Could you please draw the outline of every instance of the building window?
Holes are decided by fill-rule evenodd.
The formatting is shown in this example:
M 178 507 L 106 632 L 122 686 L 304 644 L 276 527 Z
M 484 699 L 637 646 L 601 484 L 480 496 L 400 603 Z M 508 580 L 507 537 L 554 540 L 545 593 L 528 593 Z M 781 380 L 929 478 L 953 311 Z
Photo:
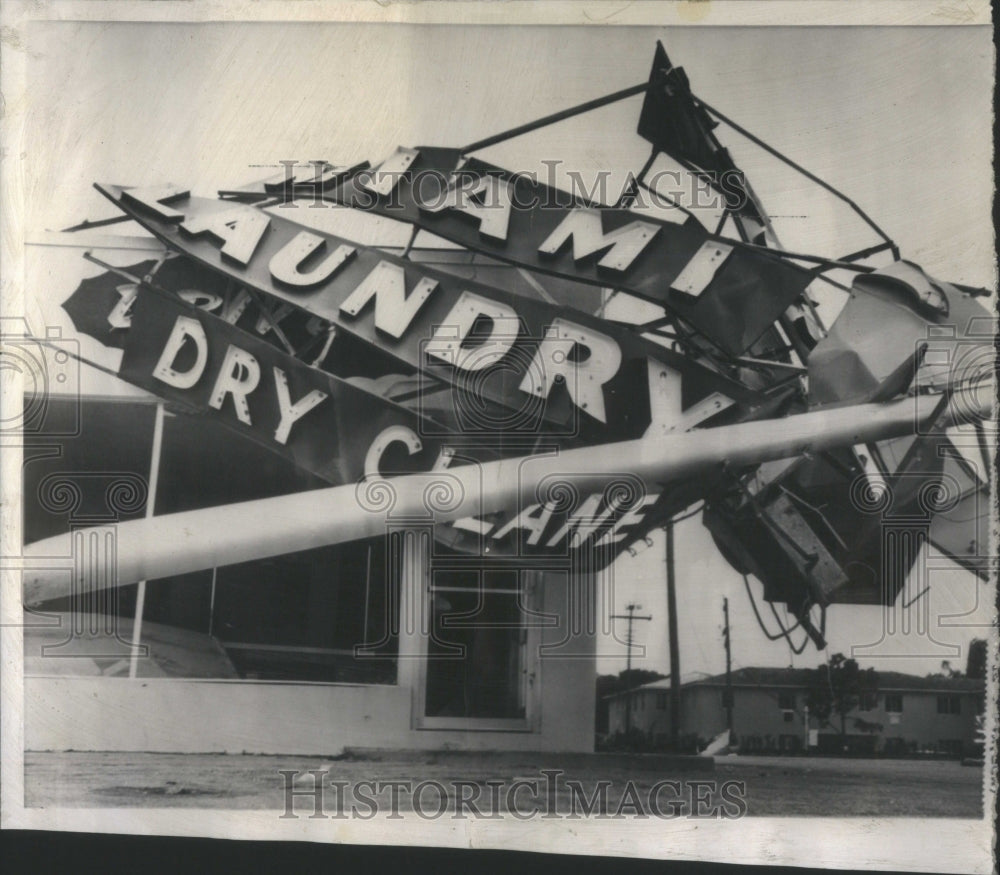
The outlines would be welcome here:
M 859 697 L 859 701 L 858 710 L 864 712 L 871 711 L 877 708 L 878 700 L 877 695 L 869 693 L 862 693 Z
M 788 723 L 793 722 L 794 718 L 794 712 L 790 710 L 785 710 L 783 713 L 783 718 L 784 722 Z
M 937 698 L 937 713 L 942 714 L 946 714 L 957 715 L 961 713 L 961 701 L 959 696 L 955 695 L 939 695 Z
M 779 692 L 778 697 L 778 708 L 784 710 L 795 710 L 796 706 L 796 696 L 794 692 Z
M 888 713 L 901 713 L 903 710 L 902 694 L 885 694 L 885 711 Z
M 154 670 L 176 677 L 393 685 L 397 680 L 399 589 L 383 537 L 165 577 L 150 583 L 143 607 L 143 643 L 151 645 L 150 658 L 139 661 L 139 671 Z M 68 530 L 66 513 L 55 513 L 26 497 L 39 496 L 42 480 L 63 471 L 84 489 L 81 508 L 91 514 L 108 512 L 102 471 L 113 471 L 145 480 L 149 472 L 155 406 L 144 402 L 86 400 L 46 398 L 46 425 L 59 426 L 52 434 L 66 435 L 57 454 L 25 468 L 25 533 L 29 542 Z M 204 417 L 166 416 L 163 423 L 157 514 L 171 513 L 298 492 L 325 484 L 259 445 L 235 436 L 231 430 Z M 110 592 L 94 606 L 130 629 L 137 607 L 136 584 Z M 45 605 L 51 611 L 75 611 L 77 595 Z M 101 670 L 93 659 L 59 661 L 76 663 L 78 671 Z M 141 506 L 120 521 L 143 515 Z
M 667 697 L 666 693 L 659 692 L 656 696 L 656 706 L 658 710 L 666 710 L 667 706 Z

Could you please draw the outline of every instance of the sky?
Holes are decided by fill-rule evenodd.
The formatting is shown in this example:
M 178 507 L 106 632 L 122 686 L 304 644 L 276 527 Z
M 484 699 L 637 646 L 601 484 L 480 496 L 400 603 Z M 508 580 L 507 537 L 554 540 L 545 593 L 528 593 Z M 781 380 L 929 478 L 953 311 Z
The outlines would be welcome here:
M 460 145 L 647 79 L 657 38 L 676 64 L 685 68 L 696 94 L 855 199 L 931 276 L 994 289 L 991 141 L 992 41 L 986 27 L 858 28 L 602 28 L 221 24 L 32 23 L 26 37 L 30 99 L 22 151 L 28 241 L 43 241 L 46 231 L 116 213 L 90 186 L 94 181 L 130 185 L 182 182 L 200 196 L 266 176 L 279 161 L 324 159 L 343 164 L 380 159 L 399 145 Z M 828 613 L 830 652 L 855 652 L 862 664 L 919 673 L 937 670 L 943 658 L 962 668 L 969 639 L 986 634 L 991 599 L 983 585 L 934 556 L 929 559 L 930 594 L 916 603 L 910 631 L 885 638 L 881 609 L 840 607 Z M 722 598 L 729 597 L 734 665 L 815 665 L 823 657 L 811 647 L 794 657 L 783 642 L 768 642 L 757 626 L 742 581 L 720 558 L 707 531 L 695 518 L 676 527 L 682 677 L 719 673 L 725 665 L 721 638 Z M 478 156 L 510 169 L 543 172 L 549 160 L 589 178 L 612 169 L 611 191 L 646 159 L 650 146 L 634 133 L 642 97 L 637 97 L 483 151 Z M 722 127 L 718 134 L 753 183 L 787 249 L 837 256 L 875 241 L 869 230 L 844 206 Z M 626 554 L 614 567 L 616 611 L 635 598 L 654 619 L 637 627 L 635 666 L 668 671 L 663 536 L 659 531 L 636 557 Z M 46 321 L 80 278 L 78 252 L 35 249 L 29 256 L 29 275 L 35 279 L 27 311 Z M 608 641 L 597 668 L 613 672 L 624 666 L 623 647 Z M 836 311 L 835 294 L 823 304 Z

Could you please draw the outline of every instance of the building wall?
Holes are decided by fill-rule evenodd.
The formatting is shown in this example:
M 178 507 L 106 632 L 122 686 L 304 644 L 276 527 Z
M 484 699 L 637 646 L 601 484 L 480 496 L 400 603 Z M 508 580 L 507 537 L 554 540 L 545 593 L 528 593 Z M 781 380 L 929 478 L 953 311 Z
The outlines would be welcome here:
M 682 700 L 680 733 L 709 740 L 725 730 L 727 717 L 722 698 L 722 687 L 689 686 L 682 689 Z M 739 733 L 739 726 L 752 727 L 754 732 L 762 733 L 785 734 L 791 731 L 788 727 L 798 725 L 801 734 L 801 719 L 796 717 L 798 724 L 787 724 L 778 705 L 776 691 L 764 690 L 736 689 L 734 701 L 734 726 Z M 665 688 L 634 691 L 630 721 L 633 728 L 646 733 L 669 735 L 670 729 L 670 691 Z M 625 697 L 616 697 L 609 705 L 609 731 L 613 734 L 625 730 Z
M 848 735 L 856 737 L 866 736 L 853 725 L 856 717 L 883 727 L 873 741 L 875 750 L 890 753 L 924 751 L 947 752 L 946 742 L 959 743 L 951 753 L 967 752 L 974 739 L 976 714 L 983 694 L 973 692 L 923 691 L 909 690 L 889 694 L 902 697 L 902 712 L 886 712 L 886 692 L 879 693 L 876 707 L 868 711 L 856 711 L 849 714 L 846 723 Z M 733 728 L 742 749 L 791 752 L 804 749 L 806 744 L 805 708 L 808 694 L 803 689 L 734 687 Z M 722 686 L 693 685 L 682 688 L 682 713 L 680 734 L 708 742 L 727 728 Z M 669 689 L 636 690 L 632 695 L 631 727 L 653 736 L 670 736 Z M 623 732 L 625 728 L 625 697 L 619 696 L 609 702 L 609 733 Z M 957 696 L 960 702 L 960 714 L 938 714 L 938 695 Z M 836 736 L 840 721 L 835 717 L 833 727 L 819 727 L 818 721 L 811 717 L 808 726 L 826 736 Z M 779 702 L 781 693 L 791 698 Z M 781 708 L 782 704 L 793 705 L 791 710 Z
M 149 678 L 25 676 L 25 745 L 27 750 L 110 750 L 123 751 L 265 753 L 335 755 L 347 747 L 377 747 L 397 749 L 463 749 L 586 752 L 593 751 L 595 645 L 593 633 L 567 635 L 570 601 L 565 574 L 545 578 L 542 588 L 542 611 L 558 620 L 540 629 L 539 642 L 543 649 L 533 684 L 536 703 L 533 722 L 526 731 L 481 731 L 469 729 L 418 729 L 414 715 L 421 704 L 415 695 L 414 674 L 420 662 L 404 658 L 400 659 L 400 684 L 370 685 Z M 414 643 L 412 635 L 408 644 L 401 643 L 401 657 Z
M 892 746 L 890 739 L 899 739 L 905 744 L 916 744 L 918 750 L 939 749 L 942 741 L 959 741 L 966 747 L 972 742 L 975 730 L 975 720 L 982 694 L 966 692 L 957 693 L 917 692 L 901 692 L 903 711 L 896 713 L 887 712 L 885 708 L 885 693 L 880 693 L 878 697 L 878 707 L 868 712 L 857 712 L 848 719 L 848 732 L 854 715 L 868 721 L 882 724 L 881 738 L 882 744 Z M 938 714 L 938 695 L 958 696 L 960 704 L 960 714 Z
M 682 694 L 681 730 L 682 734 L 709 739 L 713 738 L 726 729 L 726 712 L 723 706 L 722 691 L 716 688 L 694 687 L 683 692 L 687 695 Z M 739 712 L 734 710 L 734 724 Z
M 73 668 L 68 659 L 29 660 L 37 670 L 25 679 L 25 734 L 27 750 L 51 749 L 334 754 L 346 747 L 593 751 L 595 630 L 571 629 L 571 618 L 595 615 L 596 596 L 592 578 L 577 578 L 573 600 L 569 595 L 567 573 L 555 572 L 542 577 L 539 613 L 527 635 L 531 655 L 528 719 L 517 730 L 483 730 L 488 721 L 466 720 L 462 728 L 420 728 L 424 705 L 421 683 L 429 636 L 420 624 L 401 623 L 397 651 L 390 652 L 389 678 L 394 658 L 396 683 L 344 683 L 358 677 L 324 677 L 311 683 L 300 674 L 278 679 L 80 677 L 83 661 Z M 288 464 L 249 443 L 237 444 L 218 425 L 167 417 L 157 510 L 163 513 L 304 489 L 314 484 Z M 51 404 L 51 415 L 67 420 L 79 415 L 79 436 L 65 440 L 61 456 L 26 465 L 26 496 L 34 496 L 47 476 L 106 470 L 127 471 L 140 478 L 148 473 L 154 406 L 137 400 L 100 402 L 90 399 L 78 409 L 69 402 Z M 348 647 L 360 637 L 341 643 L 320 640 L 340 615 L 361 611 L 346 591 L 334 592 L 337 574 L 324 578 L 325 567 L 289 567 L 265 580 L 264 562 L 243 569 L 244 587 L 231 599 L 257 616 L 263 631 L 280 639 L 263 643 Z M 216 639 L 227 640 L 224 612 L 208 610 L 212 573 L 207 570 L 198 580 L 178 579 L 148 582 L 145 619 L 207 636 L 214 618 Z M 412 557 L 399 583 L 407 617 L 423 617 L 429 561 L 426 555 Z M 288 640 L 277 616 L 285 586 L 300 586 L 310 574 L 305 617 L 293 618 L 296 632 L 317 628 L 317 639 Z M 28 541 L 70 529 L 67 514 L 30 502 L 26 508 Z M 468 568 L 486 564 L 485 558 L 459 557 Z M 94 502 L 103 501 L 105 482 L 90 477 L 97 485 Z M 351 574 L 342 574 L 345 588 L 356 584 Z M 124 607 L 130 624 L 135 597 Z M 235 638 L 261 644 L 260 635 Z M 220 601 L 225 594 L 220 573 Z
M 626 716 L 626 696 L 617 696 L 609 702 L 609 734 L 624 733 L 627 720 L 632 729 L 655 735 L 659 733 L 670 734 L 670 724 L 669 689 L 645 690 L 639 689 L 630 695 L 632 713 Z
M 741 726 L 745 726 L 758 734 L 765 736 L 793 736 L 805 740 L 804 715 L 806 693 L 794 690 L 754 690 L 741 690 L 736 699 L 736 715 L 733 722 L 739 719 L 734 728 L 737 734 L 741 734 Z M 782 701 L 781 694 L 787 697 L 787 701 Z M 781 707 L 790 704 L 791 708 Z

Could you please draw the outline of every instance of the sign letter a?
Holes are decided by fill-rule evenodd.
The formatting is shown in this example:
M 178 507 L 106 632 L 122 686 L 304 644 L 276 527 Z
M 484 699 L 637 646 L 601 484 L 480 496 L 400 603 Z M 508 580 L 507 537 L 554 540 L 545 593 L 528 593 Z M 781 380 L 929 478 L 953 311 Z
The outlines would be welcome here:
M 388 196 L 394 189 L 404 174 L 419 155 L 419 151 L 400 146 L 374 170 L 369 172 L 360 174 L 356 181 L 359 186 L 381 196 Z
M 251 207 L 242 206 L 235 209 L 212 213 L 202 216 L 190 216 L 181 224 L 181 228 L 188 233 L 195 236 L 207 233 L 223 242 L 221 254 L 244 266 L 248 264 L 269 225 L 269 218 L 263 213 Z
M 207 340 L 205 332 L 199 321 L 190 317 L 178 316 L 158 362 L 153 371 L 153 377 L 176 388 L 183 389 L 190 389 L 198 382 L 204 370 L 207 360 Z M 176 371 L 173 366 L 187 338 L 194 342 L 196 349 L 196 358 L 194 364 L 185 372 Z
M 435 213 L 447 208 L 455 209 L 478 221 L 480 235 L 499 241 L 507 240 L 512 203 L 510 183 L 492 176 L 483 176 L 463 186 L 453 182 L 439 203 L 429 204 L 420 204 L 420 209 Z

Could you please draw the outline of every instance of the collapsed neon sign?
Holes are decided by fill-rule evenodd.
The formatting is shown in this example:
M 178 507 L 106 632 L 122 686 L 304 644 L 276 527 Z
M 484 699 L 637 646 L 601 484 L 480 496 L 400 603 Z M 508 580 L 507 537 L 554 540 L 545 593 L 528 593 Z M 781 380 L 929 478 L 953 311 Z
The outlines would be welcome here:
M 481 373 L 474 386 L 483 396 L 517 411 L 541 399 L 546 433 L 555 424 L 578 423 L 572 410 L 559 412 L 558 398 L 566 395 L 573 409 L 620 436 L 626 428 L 639 437 L 654 420 L 671 420 L 688 429 L 752 394 L 739 385 L 683 356 L 595 318 L 421 268 L 399 258 L 327 235 L 319 234 L 251 207 L 196 199 L 179 189 L 129 190 L 100 189 L 170 245 L 248 285 L 330 321 L 399 358 L 419 372 L 428 367 L 451 383 Z M 638 248 L 637 237 L 617 235 L 604 240 L 605 258 L 628 260 Z M 566 226 L 563 240 L 593 250 L 586 213 Z M 654 412 L 642 422 L 636 412 L 637 390 L 645 381 L 650 393 L 643 405 Z M 653 372 L 671 377 L 654 385 L 648 379 Z M 187 210 L 182 213 L 172 205 L 186 199 Z

